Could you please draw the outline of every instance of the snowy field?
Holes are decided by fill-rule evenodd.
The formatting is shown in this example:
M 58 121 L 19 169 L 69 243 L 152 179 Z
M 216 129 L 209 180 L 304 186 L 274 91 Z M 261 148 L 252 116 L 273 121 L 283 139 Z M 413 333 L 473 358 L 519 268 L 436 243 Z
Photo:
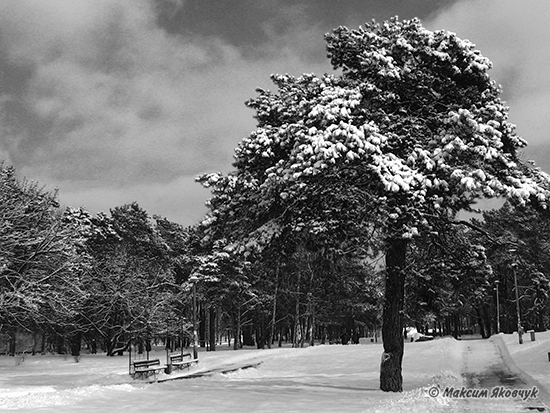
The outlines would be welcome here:
M 147 383 L 142 380 L 133 380 L 128 374 L 128 358 L 84 354 L 78 363 L 71 357 L 53 356 L 0 357 L 0 411 L 57 412 L 179 412 L 183 411 L 204 412 L 302 412 L 361 412 L 520 411 L 525 406 L 510 400 L 496 402 L 461 400 L 429 396 L 428 391 L 435 385 L 442 389 L 446 386 L 461 387 L 464 383 L 461 373 L 465 370 L 465 350 L 482 342 L 444 338 L 428 342 L 406 343 L 404 363 L 404 393 L 396 394 L 379 392 L 379 363 L 383 346 L 364 339 L 365 343 L 357 345 L 321 345 L 302 349 L 278 348 L 262 350 L 246 349 L 231 351 L 226 346 L 217 348 L 217 352 L 199 352 L 200 364 L 189 371 L 158 375 L 158 383 Z M 503 346 L 504 359 L 513 364 L 512 358 L 523 371 L 525 379 L 550 388 L 550 365 L 547 354 L 550 349 L 550 333 L 541 333 L 533 343 L 527 334 L 525 343 L 520 348 L 515 335 L 500 335 L 492 339 Z M 492 355 L 477 351 L 467 368 L 483 370 L 490 364 Z M 212 372 L 202 377 L 161 381 L 202 372 Z M 229 370 L 252 365 L 256 366 L 223 374 L 215 371 Z M 165 360 L 165 352 L 160 350 L 152 356 Z

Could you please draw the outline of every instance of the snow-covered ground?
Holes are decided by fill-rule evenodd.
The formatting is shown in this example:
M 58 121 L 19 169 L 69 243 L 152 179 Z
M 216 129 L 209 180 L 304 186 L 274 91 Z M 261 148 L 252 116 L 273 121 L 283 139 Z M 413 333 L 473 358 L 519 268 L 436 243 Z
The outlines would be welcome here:
M 527 372 L 526 377 L 550 389 L 549 365 L 547 353 L 550 349 L 550 333 L 537 334 L 537 341 L 530 343 L 528 335 L 522 347 L 514 344 L 515 335 L 500 335 L 491 339 L 496 345 L 485 343 L 489 353 L 477 351 L 465 365 L 465 355 L 474 342 L 446 338 L 425 342 L 406 343 L 403 367 L 404 393 L 399 394 L 387 393 L 379 391 L 379 364 L 383 346 L 364 339 L 360 345 L 320 345 L 303 349 L 279 348 L 262 350 L 246 349 L 232 351 L 226 346 L 218 347 L 216 352 L 199 352 L 200 364 L 186 372 L 178 372 L 168 375 L 160 373 L 158 383 L 147 383 L 141 380 L 133 380 L 128 374 L 128 358 L 84 354 L 78 363 L 71 357 L 57 356 L 27 356 L 23 361 L 18 357 L 0 356 L 0 411 L 11 410 L 35 412 L 179 412 L 187 410 L 195 412 L 233 412 L 238 411 L 261 412 L 299 412 L 304 411 L 327 412 L 431 412 L 464 410 L 469 411 L 518 411 L 523 407 L 511 400 L 489 401 L 469 401 L 429 396 L 429 390 L 435 386 L 442 390 L 447 386 L 461 387 L 465 383 L 461 374 L 465 368 L 482 370 L 492 363 L 493 348 L 506 347 L 504 358 L 513 364 L 512 359 Z M 197 378 L 159 382 L 168 379 L 198 373 L 232 369 L 252 365 L 257 366 L 223 374 L 216 372 Z M 159 349 L 153 356 L 165 360 L 165 352 Z
M 519 374 L 529 380 L 534 380 L 535 384 L 541 389 L 541 397 L 548 407 L 550 404 L 550 331 L 540 333 L 535 333 L 534 341 L 531 340 L 530 334 L 523 334 L 523 344 L 519 344 L 518 336 L 515 334 L 509 335 L 499 334 L 496 338 L 504 343 L 508 354 L 519 369 Z M 506 354 L 504 354 L 506 360 Z

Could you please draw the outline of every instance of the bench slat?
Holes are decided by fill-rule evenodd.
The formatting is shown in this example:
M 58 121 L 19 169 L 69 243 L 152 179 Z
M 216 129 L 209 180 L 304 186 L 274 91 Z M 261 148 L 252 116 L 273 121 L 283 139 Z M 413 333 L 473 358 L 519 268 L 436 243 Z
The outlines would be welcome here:
M 184 356 L 185 357 L 187 357 L 191 358 L 191 353 L 185 353 L 183 354 L 176 354 L 170 355 L 170 360 L 173 362 L 183 361 Z
M 166 368 L 167 366 L 161 364 L 159 359 L 153 359 L 151 360 L 139 360 L 133 362 L 134 371 L 132 375 L 134 379 L 139 376 L 143 376 L 148 377 L 151 375 L 156 374 Z M 152 367 L 157 366 L 159 367 Z
M 150 360 L 144 360 L 134 361 L 133 363 L 134 367 L 138 368 L 143 367 L 148 367 L 154 365 L 160 365 L 160 360 L 158 359 L 154 359 Z
M 198 363 L 199 360 L 197 359 L 192 359 L 192 360 L 177 362 L 173 362 L 172 365 L 177 368 L 181 369 L 186 368 L 190 368 L 191 365 L 195 363 Z

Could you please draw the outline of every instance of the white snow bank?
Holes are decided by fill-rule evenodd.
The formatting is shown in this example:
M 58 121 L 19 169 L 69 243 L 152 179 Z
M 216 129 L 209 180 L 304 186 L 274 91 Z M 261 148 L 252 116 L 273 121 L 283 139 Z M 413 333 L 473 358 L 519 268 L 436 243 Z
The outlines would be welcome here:
M 540 392 L 540 397 L 547 406 L 550 406 L 550 360 L 549 356 L 550 348 L 550 331 L 535 333 L 535 340 L 531 342 L 531 334 L 523 334 L 523 343 L 520 345 L 517 334 L 500 334 L 491 338 L 499 342 L 503 343 L 507 351 L 506 355 L 512 360 L 514 365 L 519 371 L 518 373 L 525 382 L 532 383 L 538 387 Z
M 233 351 L 224 346 L 213 352 L 199 352 L 200 364 L 187 372 L 177 372 L 169 376 L 162 373 L 158 379 L 163 379 L 209 371 L 209 376 L 148 384 L 139 380 L 133 380 L 128 374 L 128 358 L 99 355 L 83 355 L 78 364 L 71 358 L 56 356 L 29 356 L 17 366 L 14 358 L 0 356 L 0 410 L 35 411 L 63 413 L 82 411 L 178 412 L 185 408 L 197 412 L 228 412 L 243 411 L 266 412 L 282 411 L 289 412 L 313 411 L 320 412 L 390 412 L 421 411 L 430 412 L 453 411 L 458 402 L 441 396 L 431 397 L 428 392 L 433 388 L 443 389 L 447 386 L 462 387 L 462 372 L 467 341 L 456 341 L 449 337 L 426 342 L 405 343 L 405 353 L 403 365 L 404 393 L 386 393 L 379 390 L 379 365 L 383 347 L 379 342 L 356 345 L 321 345 L 302 349 L 276 348 L 269 350 L 244 349 Z M 483 411 L 514 411 L 509 404 L 485 404 Z M 223 374 L 211 372 L 222 369 L 226 370 L 259 363 L 257 367 Z M 165 352 L 161 349 L 151 354 L 151 358 L 165 359 Z

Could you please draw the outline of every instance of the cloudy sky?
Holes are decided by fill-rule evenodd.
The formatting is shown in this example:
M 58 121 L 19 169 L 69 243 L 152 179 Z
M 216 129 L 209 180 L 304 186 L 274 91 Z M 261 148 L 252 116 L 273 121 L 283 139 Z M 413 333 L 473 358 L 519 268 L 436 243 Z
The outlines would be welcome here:
M 234 146 L 254 128 L 253 112 L 244 106 L 244 101 L 255 96 L 255 87 L 270 88 L 270 73 L 324 73 L 332 70 L 326 57 L 323 34 L 342 24 L 354 28 L 371 19 L 384 20 L 396 15 L 403 19 L 419 17 L 428 29 L 448 29 L 475 43 L 482 53 L 494 62 L 493 78 L 502 85 L 512 121 L 518 125 L 518 132 L 531 144 L 524 155 L 549 171 L 550 83 L 550 24 L 550 1 L 546 0 L 224 0 L 0 0 L 0 160 L 15 167 L 20 175 L 46 185 L 47 189 L 59 188 L 59 198 L 64 205 L 85 206 L 94 214 L 135 200 L 149 212 L 189 226 L 199 220 L 205 212 L 204 203 L 210 193 L 193 181 L 196 174 L 230 170 Z

